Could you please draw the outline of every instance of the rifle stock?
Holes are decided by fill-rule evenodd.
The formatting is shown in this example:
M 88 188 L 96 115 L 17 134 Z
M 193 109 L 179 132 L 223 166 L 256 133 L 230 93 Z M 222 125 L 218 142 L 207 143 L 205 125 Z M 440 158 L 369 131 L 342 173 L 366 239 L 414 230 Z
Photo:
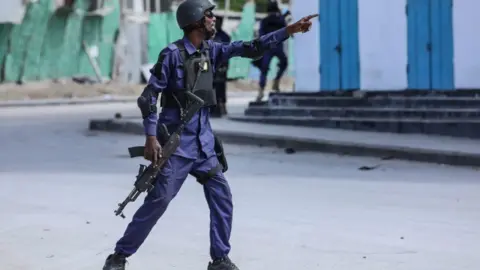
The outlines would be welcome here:
M 131 158 L 139 157 L 143 157 L 144 155 L 145 147 L 143 146 L 133 146 L 135 147 L 130 147 L 128 148 L 129 154 Z

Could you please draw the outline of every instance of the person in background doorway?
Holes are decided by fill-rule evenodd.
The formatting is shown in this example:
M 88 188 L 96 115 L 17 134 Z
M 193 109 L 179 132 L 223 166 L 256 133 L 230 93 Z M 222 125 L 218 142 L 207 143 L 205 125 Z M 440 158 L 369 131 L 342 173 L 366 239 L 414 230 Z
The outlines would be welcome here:
M 273 82 L 272 89 L 276 92 L 280 91 L 279 84 L 280 86 L 280 81 L 288 66 L 288 59 L 283 46 L 279 46 L 274 49 L 269 51 L 259 60 L 258 64 L 260 68 L 259 93 L 258 94 L 257 101 L 261 101 L 264 96 L 264 90 L 266 85 L 267 79 L 270 63 L 273 57 L 277 57 L 279 59 L 278 70 L 275 78 Z M 289 13 L 282 15 L 279 7 L 277 1 L 272 1 L 267 4 L 267 9 L 268 15 L 260 21 L 259 35 L 261 36 L 281 29 L 287 25 L 285 18 Z
M 219 65 L 215 71 L 214 80 L 214 88 L 216 92 L 217 105 L 213 109 L 211 113 L 211 117 L 221 117 L 227 114 L 226 104 L 227 100 L 226 89 L 227 91 L 227 74 L 229 66 L 227 61 L 219 64 Z M 229 44 L 231 41 L 231 37 L 222 29 L 223 25 L 223 16 L 216 16 L 216 22 L 215 26 L 217 31 L 213 40 L 220 43 Z

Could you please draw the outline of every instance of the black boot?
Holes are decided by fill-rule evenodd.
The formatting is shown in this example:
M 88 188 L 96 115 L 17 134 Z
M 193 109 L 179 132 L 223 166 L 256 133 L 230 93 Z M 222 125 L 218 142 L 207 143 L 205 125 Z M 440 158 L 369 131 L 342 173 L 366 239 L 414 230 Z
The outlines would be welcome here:
M 126 258 L 124 255 L 115 253 L 116 254 L 110 254 L 107 258 L 104 265 L 103 270 L 125 270 Z
M 210 262 L 208 266 L 208 270 L 239 270 L 239 269 L 227 256 L 225 257 L 220 259 L 216 259 L 212 262 Z
M 222 116 L 226 116 L 228 114 L 227 109 L 226 103 L 220 103 L 220 113 Z
M 264 96 L 264 88 L 259 88 L 258 93 L 258 95 L 256 99 L 256 102 L 261 102 Z
M 280 80 L 275 80 L 273 81 L 272 90 L 275 92 L 280 92 Z

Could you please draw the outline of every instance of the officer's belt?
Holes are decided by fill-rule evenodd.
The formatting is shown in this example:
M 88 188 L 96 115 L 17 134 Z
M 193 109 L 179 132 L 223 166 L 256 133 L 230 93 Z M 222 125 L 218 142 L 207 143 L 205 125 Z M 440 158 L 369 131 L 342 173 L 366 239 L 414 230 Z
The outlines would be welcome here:
M 193 172 L 189 173 L 196 178 L 198 183 L 202 184 L 203 185 L 211 178 L 215 176 L 218 172 L 223 170 L 223 167 L 219 162 L 218 165 L 207 172 L 205 173 Z

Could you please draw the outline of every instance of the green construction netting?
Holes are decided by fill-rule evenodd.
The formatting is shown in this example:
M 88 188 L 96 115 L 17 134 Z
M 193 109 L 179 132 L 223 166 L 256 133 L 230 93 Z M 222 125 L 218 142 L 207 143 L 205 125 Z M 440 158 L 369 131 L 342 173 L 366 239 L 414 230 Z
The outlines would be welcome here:
M 63 71 L 60 65 L 61 60 L 63 52 L 64 41 L 64 37 L 68 21 L 68 17 L 64 14 L 54 14 L 52 13 L 49 19 L 48 24 L 47 30 L 44 36 L 43 43 L 40 49 L 41 51 L 41 57 L 40 68 L 36 75 L 38 79 L 42 80 L 52 78 L 57 78 L 61 76 Z M 65 67 L 65 71 L 69 68 Z
M 149 18 L 150 21 L 148 27 L 148 59 L 150 63 L 154 63 L 157 61 L 159 53 L 163 49 L 169 44 L 181 38 L 182 38 L 183 34 L 182 30 L 178 26 L 173 12 L 168 12 L 170 13 L 151 14 Z
M 231 37 L 232 41 L 238 40 L 242 40 L 246 41 L 254 39 L 254 26 L 256 21 L 255 18 L 256 13 L 255 9 L 255 5 L 252 3 L 246 3 L 244 6 L 240 23 L 235 31 L 232 32 Z M 229 65 L 229 69 L 227 74 L 228 78 L 244 78 L 248 76 L 251 65 L 251 59 L 236 57 L 230 60 Z
M 31 71 L 31 68 L 25 68 L 24 63 L 35 63 L 35 60 L 38 60 L 40 53 L 39 53 L 42 42 L 42 38 L 45 32 L 51 1 L 44 0 L 33 3 L 29 3 L 22 23 L 17 25 L 13 25 L 9 36 L 5 36 L 8 40 L 6 41 L 10 44 L 5 59 L 4 71 L 5 73 L 4 81 L 17 81 L 21 79 L 23 74 L 26 74 Z
M 54 12 L 52 0 L 40 0 L 40 1 L 28 4 L 25 16 L 21 24 L 16 25 L 6 24 L 0 24 L 0 59 L 4 59 L 4 81 L 16 81 L 20 79 L 27 81 L 68 77 L 79 75 L 85 75 L 94 76 L 95 74 L 82 45 L 83 40 L 89 46 L 97 46 L 99 52 L 97 60 L 103 76 L 110 76 L 112 69 L 112 61 L 114 45 L 114 37 L 119 25 L 119 7 L 117 1 L 108 2 L 115 8 L 107 16 L 89 15 L 85 12 L 90 0 L 80 0 L 75 2 L 74 10 L 68 10 L 64 9 Z
M 3 62 L 6 58 L 7 53 L 8 55 L 9 40 L 10 34 L 12 30 L 13 26 L 13 24 L 0 24 L 0 64 L 3 70 Z M 4 79 L 0 78 L 0 81 Z M 4 72 L 0 73 L 3 74 L 3 73 Z
M 114 0 L 113 5 L 114 11 L 105 16 L 87 16 L 84 20 L 82 37 L 88 47 L 96 46 L 98 50 L 98 56 L 96 59 L 103 77 L 110 77 L 112 72 L 115 41 L 115 34 L 119 26 L 120 15 L 118 2 Z M 90 63 L 87 55 L 82 48 L 79 53 L 79 58 L 80 60 L 78 73 L 82 75 L 95 76 L 94 69 Z

